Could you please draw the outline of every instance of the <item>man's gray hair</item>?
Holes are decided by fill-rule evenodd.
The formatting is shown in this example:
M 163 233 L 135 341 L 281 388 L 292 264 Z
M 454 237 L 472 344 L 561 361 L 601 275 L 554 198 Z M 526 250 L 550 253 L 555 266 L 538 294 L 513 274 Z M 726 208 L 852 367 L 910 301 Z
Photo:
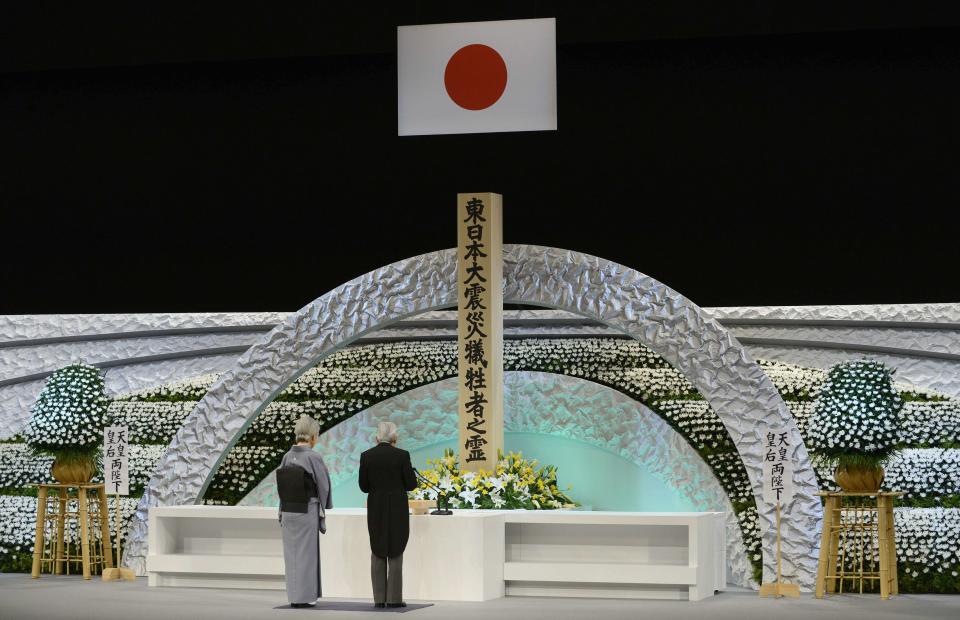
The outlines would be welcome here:
M 398 438 L 397 427 L 394 423 L 387 421 L 383 421 L 378 423 L 376 438 L 378 443 L 385 442 L 392 443 L 396 443 Z
M 295 435 L 297 443 L 304 442 L 308 442 L 313 438 L 319 435 L 320 429 L 320 424 L 310 416 L 303 414 L 297 421 L 295 427 Z

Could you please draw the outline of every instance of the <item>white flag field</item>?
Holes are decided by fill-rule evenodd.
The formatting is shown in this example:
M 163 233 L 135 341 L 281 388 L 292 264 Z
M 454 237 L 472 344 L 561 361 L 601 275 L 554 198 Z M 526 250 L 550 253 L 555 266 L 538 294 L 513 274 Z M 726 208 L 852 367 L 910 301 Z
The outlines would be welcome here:
M 550 18 L 408 26 L 397 27 L 398 73 L 398 136 L 416 135 L 557 130 L 556 69 L 556 21 Z

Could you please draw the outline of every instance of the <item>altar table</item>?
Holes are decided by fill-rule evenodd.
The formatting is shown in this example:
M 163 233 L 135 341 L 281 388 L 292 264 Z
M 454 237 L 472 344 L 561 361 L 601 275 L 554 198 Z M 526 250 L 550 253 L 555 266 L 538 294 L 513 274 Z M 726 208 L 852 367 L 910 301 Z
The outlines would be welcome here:
M 460 511 L 450 516 L 416 515 L 410 516 L 410 538 L 404 557 L 404 597 L 411 600 L 485 601 L 506 595 L 635 598 L 663 598 L 700 600 L 725 587 L 725 521 L 723 512 L 689 513 L 643 513 L 583 511 Z M 176 586 L 284 589 L 284 570 L 280 530 L 276 508 L 189 505 L 151 508 L 147 568 L 150 586 Z M 323 597 L 371 599 L 370 558 L 365 509 L 334 509 L 326 512 L 327 534 L 320 536 Z

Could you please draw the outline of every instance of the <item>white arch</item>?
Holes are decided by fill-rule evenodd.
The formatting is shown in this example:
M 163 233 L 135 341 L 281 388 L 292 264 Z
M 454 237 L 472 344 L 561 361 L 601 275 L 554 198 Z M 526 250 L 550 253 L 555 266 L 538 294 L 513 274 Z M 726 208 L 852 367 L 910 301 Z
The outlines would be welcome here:
M 792 436 L 795 498 L 783 508 L 782 525 L 784 531 L 783 576 L 810 589 L 815 579 L 819 523 L 822 512 L 813 468 L 792 415 L 772 383 L 733 336 L 686 298 L 649 276 L 604 259 L 572 251 L 529 245 L 504 246 L 504 301 L 568 310 L 620 330 L 654 350 L 686 376 L 723 421 L 746 467 L 756 497 L 764 539 L 764 580 L 770 580 L 774 574 L 772 508 L 763 505 L 760 489 L 763 427 L 784 427 Z M 456 303 L 456 253 L 451 249 L 417 256 L 382 267 L 335 288 L 292 315 L 241 356 L 201 400 L 178 431 L 145 491 L 131 525 L 124 563 L 142 574 L 146 555 L 147 513 L 151 506 L 196 503 L 200 499 L 223 457 L 265 406 L 290 383 L 325 356 L 378 327 L 406 317 Z

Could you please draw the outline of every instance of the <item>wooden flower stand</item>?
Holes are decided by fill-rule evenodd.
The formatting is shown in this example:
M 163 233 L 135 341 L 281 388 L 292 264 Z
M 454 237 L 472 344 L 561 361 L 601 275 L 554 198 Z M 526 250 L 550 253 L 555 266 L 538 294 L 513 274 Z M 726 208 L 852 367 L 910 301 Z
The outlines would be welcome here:
M 44 567 L 49 565 L 49 572 L 55 574 L 70 574 L 71 565 L 80 564 L 84 579 L 91 579 L 91 574 L 99 569 L 114 567 L 109 540 L 109 531 L 106 494 L 103 484 L 38 484 L 36 531 L 32 570 L 32 578 L 39 578 Z M 71 545 L 67 529 L 72 521 L 76 522 L 79 532 L 79 540 Z
M 902 496 L 903 492 L 852 493 L 844 492 L 821 492 L 817 494 L 825 499 L 824 514 L 815 594 L 816 598 L 823 598 L 825 593 L 843 592 L 845 580 L 850 582 L 862 594 L 865 581 L 879 580 L 880 598 L 884 600 L 898 593 L 898 584 L 893 507 L 894 498 Z M 864 502 L 864 498 L 876 498 L 876 504 Z M 879 561 L 875 559 L 873 550 L 878 550 Z

